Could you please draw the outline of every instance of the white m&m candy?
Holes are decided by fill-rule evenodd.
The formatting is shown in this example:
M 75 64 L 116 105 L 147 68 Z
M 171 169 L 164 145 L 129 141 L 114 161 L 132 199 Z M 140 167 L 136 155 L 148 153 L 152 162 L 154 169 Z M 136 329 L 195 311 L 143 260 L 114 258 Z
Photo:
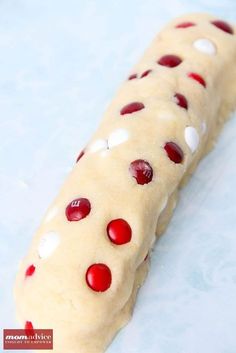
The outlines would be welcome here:
M 193 44 L 194 47 L 199 51 L 209 55 L 213 55 L 216 54 L 216 48 L 213 42 L 205 38 L 199 38 L 201 39 L 197 39 Z
M 128 131 L 125 129 L 119 128 L 111 133 L 108 138 L 108 147 L 109 149 L 123 143 L 128 140 L 129 136 Z
M 185 128 L 184 135 L 186 144 L 187 144 L 193 154 L 195 152 L 199 144 L 199 136 L 197 131 L 194 127 L 190 126 L 189 126 Z
M 97 139 L 99 140 L 94 141 L 89 148 L 89 151 L 92 152 L 96 152 L 104 150 L 108 149 L 107 148 L 107 140 L 103 139 Z
M 60 239 L 58 234 L 55 232 L 49 232 L 45 234 L 40 240 L 38 248 L 38 254 L 40 258 L 45 259 L 43 258 L 48 258 L 55 250 L 59 244 L 60 243 Z

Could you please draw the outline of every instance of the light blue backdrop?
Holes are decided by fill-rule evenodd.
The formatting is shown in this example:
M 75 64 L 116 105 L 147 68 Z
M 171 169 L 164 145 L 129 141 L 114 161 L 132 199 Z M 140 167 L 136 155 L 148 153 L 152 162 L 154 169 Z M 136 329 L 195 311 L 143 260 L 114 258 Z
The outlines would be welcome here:
M 217 1 L 213 0 L 158 1 L 154 0 L 105 1 L 53 0 L 0 0 L 0 211 L 0 327 L 5 328 L 15 327 L 12 294 L 12 285 L 18 263 L 27 250 L 31 237 L 43 214 L 73 164 L 78 152 L 95 129 L 107 104 L 120 84 L 156 33 L 166 21 L 185 12 L 206 11 L 236 23 L 236 0 Z M 236 118 L 226 124 L 215 150 L 200 165 L 195 175 L 181 195 L 181 199 L 167 232 L 159 242 L 152 256 L 152 266 L 147 281 L 140 292 L 132 321 L 117 337 L 109 349 L 109 353 L 236 353 L 236 248 L 235 213 L 236 193 L 235 189 L 236 171 L 235 157 L 236 149 Z

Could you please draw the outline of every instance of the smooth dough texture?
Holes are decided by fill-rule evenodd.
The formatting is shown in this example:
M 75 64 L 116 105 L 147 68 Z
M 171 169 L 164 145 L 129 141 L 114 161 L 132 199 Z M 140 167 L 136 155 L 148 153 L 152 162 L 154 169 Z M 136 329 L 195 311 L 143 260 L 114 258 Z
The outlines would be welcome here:
M 116 333 L 130 319 L 137 291 L 143 282 L 147 273 L 149 261 L 146 257 L 153 245 L 156 237 L 164 231 L 177 201 L 179 187 L 185 183 L 203 155 L 209 151 L 223 123 L 236 105 L 236 28 L 208 14 L 189 14 L 174 20 L 157 36 L 138 64 L 132 70 L 108 108 L 98 129 L 84 150 L 47 213 L 34 237 L 30 248 L 20 267 L 15 286 L 15 294 L 18 319 L 23 328 L 26 321 L 30 321 L 34 328 L 52 328 L 54 332 L 54 353 L 102 353 Z

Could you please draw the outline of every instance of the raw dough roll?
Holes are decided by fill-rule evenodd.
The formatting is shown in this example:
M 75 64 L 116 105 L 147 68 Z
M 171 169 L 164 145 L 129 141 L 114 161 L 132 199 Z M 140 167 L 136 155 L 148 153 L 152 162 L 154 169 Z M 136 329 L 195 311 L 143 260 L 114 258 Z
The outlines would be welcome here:
M 157 36 L 138 64 L 132 70 L 105 113 L 100 126 L 78 159 L 73 170 L 64 184 L 59 194 L 49 209 L 33 239 L 28 255 L 23 260 L 16 280 L 15 293 L 18 319 L 23 327 L 50 328 L 54 329 L 54 353 L 102 353 L 115 334 L 130 319 L 136 294 L 147 273 L 149 254 L 157 234 L 162 233 L 168 223 L 176 203 L 178 188 L 190 175 L 202 156 L 209 150 L 222 124 L 236 105 L 236 29 L 220 19 L 204 14 L 191 14 L 174 20 Z

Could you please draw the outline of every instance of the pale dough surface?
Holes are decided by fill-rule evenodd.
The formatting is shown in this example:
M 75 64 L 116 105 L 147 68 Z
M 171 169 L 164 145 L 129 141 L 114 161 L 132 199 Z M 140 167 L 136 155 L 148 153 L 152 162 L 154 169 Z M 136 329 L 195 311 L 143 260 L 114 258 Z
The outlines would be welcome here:
M 178 187 L 191 173 L 200 159 L 210 148 L 223 122 L 236 105 L 236 91 L 235 87 L 236 71 L 236 40 L 235 35 L 226 34 L 209 23 L 216 18 L 203 14 L 192 14 L 174 20 L 156 37 L 144 56 L 131 72 L 140 73 L 152 68 L 153 73 L 143 79 L 125 81 L 105 113 L 99 128 L 89 143 L 85 154 L 75 166 L 48 212 L 57 209 L 53 218 L 46 215 L 33 239 L 28 255 L 23 260 L 17 278 L 15 289 L 18 320 L 24 325 L 26 320 L 32 321 L 35 328 L 54 328 L 54 353 L 99 353 L 103 352 L 115 333 L 130 319 L 137 289 L 142 283 L 147 272 L 148 262 L 143 260 L 153 244 L 154 234 L 163 232 L 175 206 Z M 110 289 L 103 293 L 96 293 L 87 286 L 85 279 L 86 270 L 91 264 L 100 262 L 109 264 L 113 280 Z M 133 237 L 128 246 L 116 247 L 112 246 L 105 235 L 107 222 L 116 218 L 125 218 L 132 226 Z M 130 162 L 140 158 L 148 160 L 154 169 L 154 177 L 152 182 L 141 187 L 130 177 L 128 169 Z M 68 203 L 78 197 L 85 197 L 90 200 L 92 207 L 89 216 L 80 222 L 68 222 L 65 217 L 65 209 Z M 89 147 L 99 139 L 107 139 L 112 132 L 121 128 L 127 130 L 130 136 L 125 142 L 106 151 L 89 152 Z M 38 248 L 41 237 L 46 233 L 53 231 L 60 235 L 60 243 L 53 254 L 46 259 L 39 259 Z M 185 157 L 182 164 L 170 163 L 162 146 L 168 141 L 175 141 L 183 149 Z M 200 38 L 206 38 L 215 43 L 217 51 L 213 57 L 196 50 L 192 43 Z M 156 60 L 165 54 L 174 54 L 182 57 L 183 61 L 179 67 L 172 69 L 157 65 Z M 186 143 L 184 132 L 188 126 L 195 127 L 199 136 L 199 145 L 194 154 Z M 120 109 L 127 104 L 136 101 L 144 102 L 145 109 L 126 117 L 120 117 Z M 175 104 L 172 98 L 174 92 L 180 92 L 188 98 L 189 108 L 185 111 Z M 186 76 L 188 72 L 196 72 L 202 75 L 207 83 L 206 89 Z M 38 267 L 33 277 L 25 280 L 25 270 L 32 262 Z M 198 25 L 188 29 L 176 29 L 174 25 L 185 21 L 194 21 Z M 202 123 L 206 123 L 206 133 L 202 129 Z

